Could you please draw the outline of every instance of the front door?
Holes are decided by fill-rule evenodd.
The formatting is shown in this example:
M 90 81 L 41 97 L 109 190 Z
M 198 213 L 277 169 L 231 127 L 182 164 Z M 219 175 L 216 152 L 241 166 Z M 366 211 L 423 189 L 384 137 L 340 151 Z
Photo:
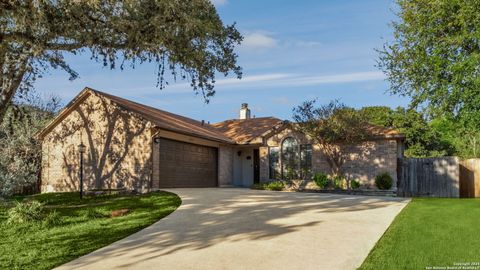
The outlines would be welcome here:
M 259 183 L 260 177 L 259 172 L 260 174 L 260 166 L 259 153 L 259 149 L 254 149 L 253 152 L 253 165 L 254 169 L 253 171 L 254 175 L 253 179 L 255 184 Z

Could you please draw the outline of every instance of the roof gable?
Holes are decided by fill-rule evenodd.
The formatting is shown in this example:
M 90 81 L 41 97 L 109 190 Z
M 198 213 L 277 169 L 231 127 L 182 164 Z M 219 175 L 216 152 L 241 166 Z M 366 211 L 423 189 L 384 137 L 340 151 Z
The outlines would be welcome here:
M 79 93 L 59 114 L 55 119 L 51 122 L 41 131 L 36 136 L 41 139 L 57 125 L 67 116 L 80 104 L 89 96 L 93 94 L 106 98 L 120 107 L 139 116 L 141 118 L 150 122 L 158 128 L 180 133 L 182 134 L 195 136 L 224 143 L 235 143 L 232 140 L 208 124 L 189 118 L 164 111 L 155 108 L 131 101 L 86 87 L 86 88 Z

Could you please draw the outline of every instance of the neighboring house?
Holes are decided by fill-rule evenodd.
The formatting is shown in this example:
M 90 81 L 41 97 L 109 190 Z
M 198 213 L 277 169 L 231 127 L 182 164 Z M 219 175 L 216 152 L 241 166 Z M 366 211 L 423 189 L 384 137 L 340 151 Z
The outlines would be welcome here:
M 330 168 L 318 145 L 312 145 L 306 136 L 292 129 L 288 122 L 273 117 L 251 118 L 247 104 L 241 104 L 240 118 L 213 124 L 195 120 L 140 104 L 85 87 L 82 92 L 63 109 L 55 119 L 37 135 L 42 142 L 41 191 L 46 192 L 79 190 L 80 155 L 77 147 L 82 143 L 86 146 L 84 166 L 85 189 L 116 188 L 135 189 L 141 191 L 170 187 L 249 186 L 254 183 L 286 178 L 309 178 L 313 172 L 330 172 Z M 396 180 L 397 158 L 402 156 L 404 136 L 395 130 L 369 126 L 371 137 L 362 144 L 345 146 L 343 151 L 348 151 L 348 159 L 343 167 L 347 177 L 359 179 L 363 187 L 373 187 L 374 178 L 378 173 L 387 172 Z

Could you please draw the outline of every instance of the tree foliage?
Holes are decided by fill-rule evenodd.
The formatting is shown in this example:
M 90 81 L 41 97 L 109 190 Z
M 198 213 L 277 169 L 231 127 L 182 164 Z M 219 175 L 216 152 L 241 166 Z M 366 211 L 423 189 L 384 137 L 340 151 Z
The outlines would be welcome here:
M 41 164 L 41 143 L 33 137 L 45 124 L 53 118 L 55 113 L 59 107 L 59 99 L 55 97 L 44 98 L 33 92 L 31 92 L 22 99 L 17 101 L 15 106 L 10 107 L 4 117 L 4 121 L 0 125 L 0 148 L 3 152 L 0 156 L 0 195 L 10 195 L 17 191 L 21 191 L 21 187 L 30 187 L 37 182 Z
M 394 110 L 388 107 L 372 106 L 374 107 L 365 107 L 359 110 L 359 112 L 367 122 L 384 127 L 392 127 L 397 129 L 405 135 L 405 144 L 406 148 L 405 155 L 409 157 L 429 157 L 450 155 L 455 153 L 452 143 L 444 137 L 442 131 L 433 126 L 429 120 L 421 113 L 413 109 L 407 109 L 400 107 Z
M 380 51 L 379 67 L 386 73 L 391 84 L 392 93 L 412 97 L 412 106 L 426 105 L 432 114 L 461 113 L 465 110 L 478 110 L 480 106 L 480 72 L 478 68 L 480 61 L 480 47 L 478 41 L 480 32 L 480 1 L 474 0 L 463 1 L 459 0 L 396 0 L 400 9 L 398 13 L 399 20 L 392 23 L 394 34 L 394 41 L 385 45 L 384 49 Z
M 349 145 L 354 145 L 364 140 L 369 135 L 366 129 L 367 123 L 363 118 L 355 109 L 347 107 L 343 104 L 336 101 L 332 101 L 328 104 L 316 106 L 316 100 L 309 100 L 293 109 L 293 119 L 297 129 L 313 139 L 317 143 L 321 146 L 334 175 L 342 175 L 342 167 L 345 161 L 347 152 L 343 151 L 342 146 Z
M 442 118 L 444 123 L 447 119 L 458 128 L 454 135 L 459 136 L 459 140 L 455 139 L 457 147 L 461 155 L 480 157 L 478 149 L 478 140 L 480 136 L 480 47 L 479 43 L 480 31 L 480 0 L 397 0 L 398 8 L 398 20 L 392 23 L 394 34 L 394 40 L 384 45 L 383 49 L 379 50 L 379 57 L 378 66 L 386 75 L 391 84 L 391 93 L 411 97 L 411 107 L 425 109 L 430 119 Z
M 227 75 L 231 72 L 241 77 L 241 68 L 236 64 L 237 58 L 233 48 L 243 39 L 233 24 L 225 27 L 210 0 L 173 1 L 167 0 L 124 1 L 112 0 L 92 0 L 84 1 L 62 0 L 6 0 L 0 2 L 0 119 L 2 119 L 15 94 L 21 95 L 31 89 L 36 78 L 41 77 L 45 70 L 50 67 L 66 71 L 72 80 L 79 76 L 69 65 L 64 58 L 65 53 L 77 54 L 87 52 L 91 53 L 91 58 L 112 69 L 136 65 L 145 62 L 155 62 L 158 67 L 158 84 L 161 89 L 169 82 L 165 80 L 165 72 L 170 71 L 175 79 L 179 78 L 189 80 L 194 91 L 203 95 L 206 101 L 215 94 L 214 87 L 216 73 Z

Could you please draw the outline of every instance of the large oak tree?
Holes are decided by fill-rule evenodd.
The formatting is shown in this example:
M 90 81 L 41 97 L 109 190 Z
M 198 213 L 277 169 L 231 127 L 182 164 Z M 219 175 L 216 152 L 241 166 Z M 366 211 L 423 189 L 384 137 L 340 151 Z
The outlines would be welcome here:
M 117 68 L 123 69 L 126 65 L 131 66 L 144 62 L 155 62 L 158 66 L 158 83 L 161 89 L 166 83 L 165 72 L 171 72 L 174 79 L 179 78 L 189 80 L 194 91 L 202 95 L 206 101 L 214 94 L 215 74 L 220 73 L 226 75 L 231 72 L 240 78 L 241 70 L 237 63 L 237 57 L 233 48 L 243 40 L 234 25 L 224 25 L 218 15 L 214 6 L 207 0 L 127 0 L 123 1 L 113 0 L 0 0 L 0 119 L 2 119 L 14 96 L 21 95 L 33 87 L 33 82 L 49 67 L 62 69 L 68 73 L 71 79 L 75 79 L 78 75 L 65 60 L 64 53 L 76 54 L 83 53 L 91 54 L 91 58 L 112 69 Z

